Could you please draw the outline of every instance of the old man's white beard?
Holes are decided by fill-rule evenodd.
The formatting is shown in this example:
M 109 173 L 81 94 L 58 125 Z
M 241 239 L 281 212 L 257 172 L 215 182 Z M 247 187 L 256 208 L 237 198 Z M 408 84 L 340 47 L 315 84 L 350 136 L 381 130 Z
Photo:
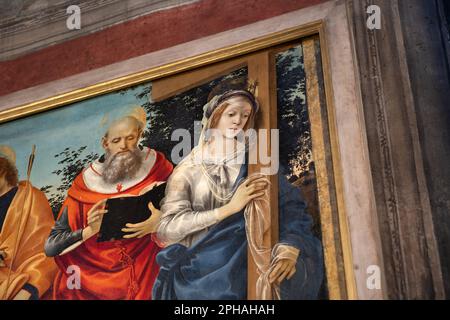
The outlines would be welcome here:
M 102 175 L 103 180 L 107 183 L 114 184 L 124 180 L 128 178 L 133 178 L 142 166 L 143 161 L 143 157 L 141 151 L 137 148 L 132 151 L 120 153 L 112 155 L 108 152 L 106 153 L 105 158 L 104 167 Z

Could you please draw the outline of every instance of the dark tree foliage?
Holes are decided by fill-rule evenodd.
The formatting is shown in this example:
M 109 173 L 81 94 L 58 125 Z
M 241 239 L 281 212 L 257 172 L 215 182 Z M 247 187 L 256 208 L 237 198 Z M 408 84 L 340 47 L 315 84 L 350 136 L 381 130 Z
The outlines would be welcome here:
M 98 157 L 98 154 L 93 153 L 85 154 L 86 145 L 74 150 L 68 147 L 58 154 L 54 155 L 54 157 L 59 159 L 58 164 L 59 168 L 53 171 L 52 173 L 59 177 L 61 182 L 59 185 L 55 186 L 50 185 L 42 187 L 41 190 L 47 194 L 54 216 L 56 217 L 66 196 L 67 190 L 69 189 L 77 175 L 88 165 Z
M 305 97 L 306 89 L 305 72 L 303 66 L 303 56 L 298 54 L 301 48 L 293 48 L 276 56 L 277 90 L 278 120 L 280 132 L 280 166 L 287 169 L 286 176 L 295 176 L 290 179 L 292 180 L 299 177 L 294 175 L 297 174 L 307 173 L 310 169 L 311 161 L 311 144 L 309 120 Z
M 202 121 L 203 113 L 203 106 L 207 103 L 207 99 L 212 89 L 221 81 L 243 77 L 247 77 L 247 68 L 241 68 L 227 75 L 218 78 L 205 84 L 176 95 L 159 102 L 149 102 L 142 105 L 149 116 L 149 129 L 144 132 L 143 145 L 147 146 L 162 152 L 163 152 L 169 160 L 173 147 L 179 143 L 179 141 L 171 141 L 171 136 L 174 130 L 179 129 L 187 129 L 191 135 L 191 146 L 194 147 L 194 121 Z M 146 86 L 145 90 L 138 94 L 137 97 L 141 98 L 150 93 L 151 88 Z

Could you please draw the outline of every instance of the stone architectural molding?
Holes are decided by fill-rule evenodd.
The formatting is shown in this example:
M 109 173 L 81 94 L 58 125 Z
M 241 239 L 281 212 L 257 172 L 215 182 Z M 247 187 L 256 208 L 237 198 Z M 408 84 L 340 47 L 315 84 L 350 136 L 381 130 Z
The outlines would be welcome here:
M 59 43 L 93 33 L 118 23 L 122 23 L 151 13 L 198 1 L 200 0 L 101 0 L 94 1 L 90 0 L 69 1 L 65 0 L 52 1 L 26 0 L 13 0 L 0 1 L 1 12 L 0 17 L 0 60 L 10 60 L 22 55 Z M 71 5 L 79 5 L 81 12 L 81 30 L 69 30 L 65 24 L 69 16 L 66 10 Z

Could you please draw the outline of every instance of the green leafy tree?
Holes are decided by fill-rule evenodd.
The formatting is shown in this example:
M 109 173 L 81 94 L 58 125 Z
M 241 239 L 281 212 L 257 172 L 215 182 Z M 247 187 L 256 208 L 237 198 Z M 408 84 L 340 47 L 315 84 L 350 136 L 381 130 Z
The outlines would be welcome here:
M 276 58 L 278 120 L 280 132 L 280 163 L 282 167 L 286 169 L 285 173 L 292 181 L 309 172 L 313 164 L 312 159 L 312 150 L 309 118 L 306 103 L 306 80 L 303 62 L 303 58 L 301 47 L 294 47 L 285 52 L 278 54 Z

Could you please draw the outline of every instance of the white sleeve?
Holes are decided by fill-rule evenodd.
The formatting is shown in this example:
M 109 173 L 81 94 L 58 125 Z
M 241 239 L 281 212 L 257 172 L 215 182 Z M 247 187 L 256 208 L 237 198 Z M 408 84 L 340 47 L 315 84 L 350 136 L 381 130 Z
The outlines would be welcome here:
M 219 222 L 218 214 L 216 209 L 203 211 L 193 211 L 190 197 L 191 187 L 189 180 L 181 170 L 177 170 L 168 180 L 165 192 L 165 196 L 161 203 L 161 208 L 162 214 L 158 230 L 158 238 L 165 243 L 175 243 L 179 242 L 191 234 L 192 234 L 209 227 Z

